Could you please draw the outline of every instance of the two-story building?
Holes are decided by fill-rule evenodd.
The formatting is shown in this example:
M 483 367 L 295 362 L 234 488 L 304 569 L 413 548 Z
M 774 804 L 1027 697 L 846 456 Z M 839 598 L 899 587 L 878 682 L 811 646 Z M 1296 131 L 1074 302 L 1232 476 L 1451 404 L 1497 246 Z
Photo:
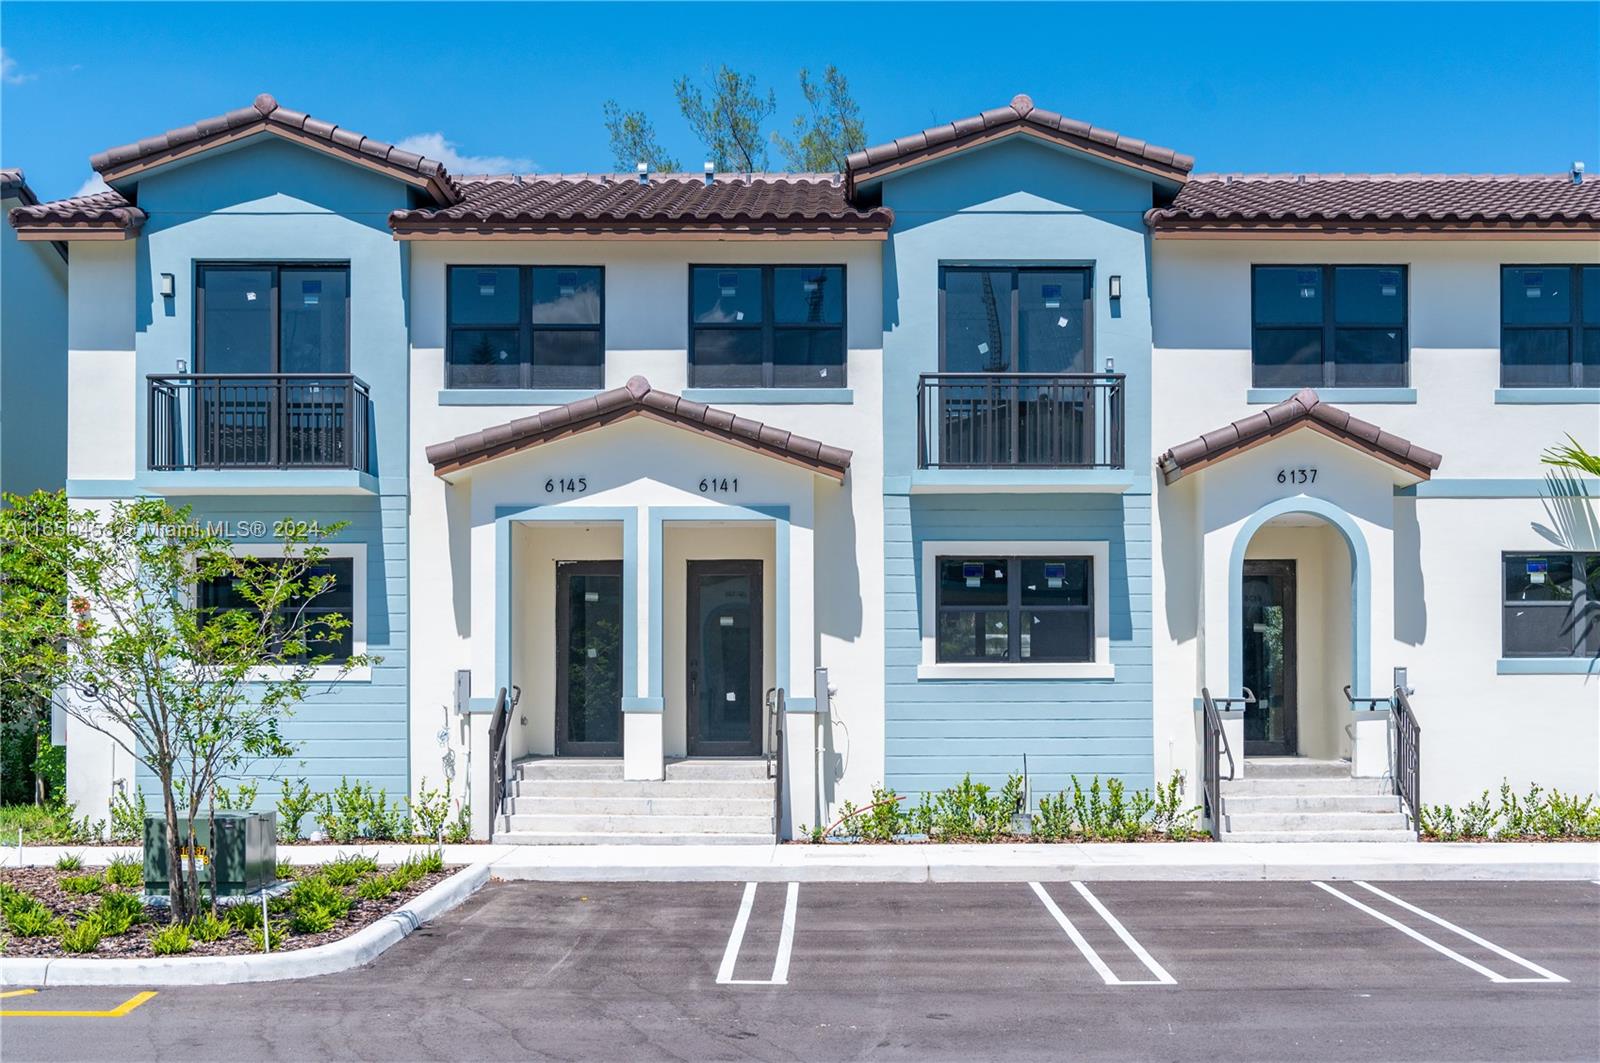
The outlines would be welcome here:
M 10 227 L 0 237 L 0 491 L 19 495 L 62 488 L 66 474 L 66 409 L 67 245 L 56 241 L 24 243 Z M 6 211 L 39 203 L 21 169 L 0 169 L 0 198 Z
M 481 834 L 525 842 L 747 840 L 792 836 L 884 784 L 906 795 L 1023 772 L 1034 797 L 1096 775 L 1141 788 L 1180 772 L 1192 798 L 1242 837 L 1405 836 L 1401 797 L 1459 801 L 1505 778 L 1592 792 L 1600 769 L 1594 610 L 1600 574 L 1593 481 L 1551 475 L 1538 456 L 1568 433 L 1593 447 L 1599 433 L 1600 193 L 1569 175 L 1520 179 L 1195 177 L 1191 157 L 1040 109 L 1028 98 L 851 155 L 844 174 L 465 175 L 259 97 L 253 106 L 103 153 L 92 160 L 113 191 L 12 211 L 20 238 L 71 244 L 68 492 L 79 506 L 159 492 L 229 525 L 239 549 L 271 552 L 275 520 L 348 521 L 330 562 L 357 646 L 383 659 L 310 700 L 288 725 L 303 760 L 274 769 L 327 790 L 348 775 L 400 795 L 447 779 Z M 91 815 L 137 774 L 103 737 L 76 726 L 68 737 L 71 796 Z

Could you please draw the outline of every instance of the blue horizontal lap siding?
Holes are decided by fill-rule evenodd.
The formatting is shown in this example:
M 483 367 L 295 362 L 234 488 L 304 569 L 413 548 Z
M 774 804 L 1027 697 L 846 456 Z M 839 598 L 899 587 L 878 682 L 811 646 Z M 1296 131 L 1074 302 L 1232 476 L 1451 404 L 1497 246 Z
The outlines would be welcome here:
M 250 772 L 261 780 L 257 807 L 270 810 L 276 803 L 282 780 L 303 778 L 320 794 L 333 790 L 345 776 L 384 789 L 394 801 L 409 793 L 409 772 L 406 496 L 395 494 L 371 498 L 300 498 L 280 496 L 201 497 L 173 500 L 176 505 L 192 504 L 194 521 L 271 522 L 278 519 L 314 520 L 326 525 L 344 520 L 349 525 L 327 542 L 331 549 L 350 542 L 366 545 L 366 628 L 368 653 L 383 659 L 371 669 L 371 679 L 311 683 L 309 696 L 282 725 L 283 736 L 298 749 L 295 757 L 287 761 L 257 763 Z M 140 788 L 153 796 L 158 791 L 153 775 L 141 766 L 138 778 Z M 247 545 L 248 539 L 234 538 L 237 545 Z
M 1149 499 L 1148 495 L 887 496 L 887 555 L 885 783 L 900 793 L 913 795 L 954 785 L 970 772 L 974 779 L 999 787 L 1010 773 L 1021 773 L 1025 753 L 1034 796 L 1068 788 L 1074 774 L 1086 785 L 1093 776 L 1122 778 L 1133 789 L 1152 785 L 1153 751 Z M 921 660 L 921 554 L 925 540 L 1097 540 L 1109 543 L 1111 659 L 1117 670 L 1114 680 L 918 680 L 917 667 Z

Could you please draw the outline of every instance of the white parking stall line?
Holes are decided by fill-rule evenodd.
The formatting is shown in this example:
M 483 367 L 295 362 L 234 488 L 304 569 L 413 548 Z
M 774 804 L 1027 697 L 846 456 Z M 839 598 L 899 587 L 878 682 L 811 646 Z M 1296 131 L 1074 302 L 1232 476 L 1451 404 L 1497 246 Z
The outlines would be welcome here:
M 1314 881 L 1314 885 L 1443 955 L 1497 983 L 1566 982 L 1566 979 L 1553 975 L 1548 978 L 1511 978 L 1500 974 L 1456 952 L 1445 945 L 1400 922 L 1392 917 L 1364 903 L 1321 881 Z M 1424 912 L 1402 902 L 1402 906 L 1419 913 L 1459 933 L 1470 940 L 1487 945 L 1488 943 Z M 1493 947 L 1499 953 L 1498 947 Z
M 797 910 L 798 882 L 788 882 L 783 919 L 778 946 L 771 977 L 767 979 L 737 979 L 733 977 L 739 954 L 748 925 L 757 890 L 757 882 L 748 882 L 746 886 L 724 953 L 716 980 L 717 984 L 736 985 L 786 985 L 792 952 Z
M 1568 982 L 1565 978 L 1477 935 L 1364 881 L 1355 881 L 1356 885 L 1436 924 L 1537 974 L 1540 978 L 1509 978 L 1504 980 L 1514 982 Z
M 1117 935 L 1154 975 L 1155 979 L 1129 980 L 1118 977 L 1089 943 L 1039 882 L 1031 882 L 1030 886 L 1051 915 L 1084 957 L 1107 985 L 1129 986 L 1146 985 L 1174 985 L 1177 981 L 1164 969 L 1149 954 L 1081 882 L 1071 883 Z

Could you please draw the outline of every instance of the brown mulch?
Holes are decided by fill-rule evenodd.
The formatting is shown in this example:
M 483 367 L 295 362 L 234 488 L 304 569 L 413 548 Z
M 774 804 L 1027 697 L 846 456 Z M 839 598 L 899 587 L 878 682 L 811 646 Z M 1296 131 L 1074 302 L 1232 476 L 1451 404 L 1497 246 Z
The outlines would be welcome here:
M 168 923 L 168 908 L 146 905 L 146 919 L 123 935 L 103 937 L 93 953 L 67 953 L 55 936 L 17 937 L 0 922 L 0 955 L 60 958 L 132 958 L 157 956 L 150 945 L 150 937 Z M 289 951 L 330 943 L 350 935 L 390 913 L 424 891 L 460 870 L 460 866 L 447 866 L 441 871 L 433 872 L 382 900 L 366 900 L 353 896 L 349 913 L 328 931 L 316 934 L 295 934 L 288 930 L 286 914 L 273 913 L 275 932 L 281 925 L 283 937 L 274 936 L 272 952 Z M 77 871 L 62 871 L 52 868 L 0 868 L 0 880 L 23 890 L 51 909 L 57 917 L 65 916 L 74 923 L 99 904 L 99 898 L 106 892 L 136 892 L 105 884 L 98 893 L 83 895 L 68 892 L 59 885 L 60 877 L 101 873 L 105 869 L 87 867 Z M 252 954 L 257 951 L 243 931 L 235 931 L 215 942 L 193 941 L 187 956 L 206 956 Z

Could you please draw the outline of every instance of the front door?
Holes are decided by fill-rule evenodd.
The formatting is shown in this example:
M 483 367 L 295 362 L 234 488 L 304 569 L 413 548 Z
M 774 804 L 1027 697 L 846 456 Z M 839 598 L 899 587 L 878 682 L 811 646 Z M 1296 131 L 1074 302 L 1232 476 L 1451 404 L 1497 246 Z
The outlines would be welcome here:
M 1245 706 L 1244 729 L 1246 756 L 1293 756 L 1298 754 L 1297 735 L 1295 561 L 1289 560 L 1245 560 L 1243 574 L 1243 684 L 1255 694 L 1257 702 Z
M 559 756 L 620 756 L 622 752 L 622 725 L 621 708 L 623 656 L 622 562 L 618 561 L 562 562 L 557 563 L 556 750 Z
M 687 572 L 687 749 L 690 756 L 757 756 L 761 754 L 762 598 L 762 569 L 760 560 L 689 561 Z

